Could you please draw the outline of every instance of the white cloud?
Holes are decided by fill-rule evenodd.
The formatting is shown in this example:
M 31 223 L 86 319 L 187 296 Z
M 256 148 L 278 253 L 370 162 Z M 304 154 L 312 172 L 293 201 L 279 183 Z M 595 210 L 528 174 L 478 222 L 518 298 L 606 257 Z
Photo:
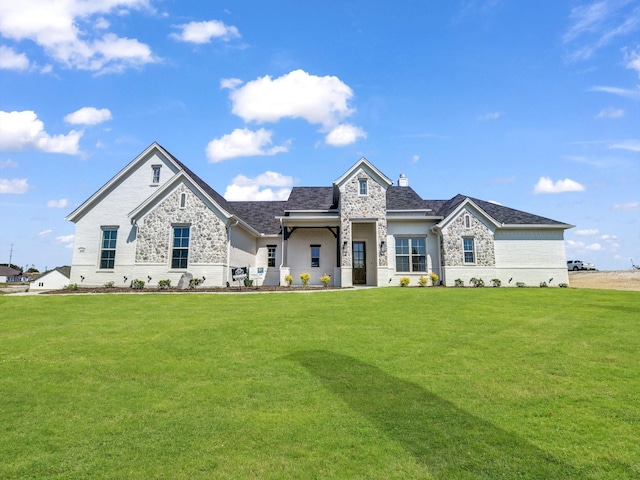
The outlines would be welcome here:
M 617 240 L 617 236 L 615 235 L 604 234 L 599 237 L 601 240 L 608 241 L 612 241 Z
M 283 175 L 277 172 L 267 171 L 254 178 L 249 178 L 243 175 L 238 175 L 232 180 L 232 184 L 227 186 L 223 197 L 230 201 L 241 201 L 258 200 L 263 201 L 286 200 L 289 196 L 294 181 L 293 177 Z M 275 189 L 262 187 L 280 187 Z
M 628 150 L 635 152 L 640 152 L 640 140 L 633 139 L 619 142 L 609 145 L 609 148 L 615 149 L 619 149 Z
M 607 107 L 599 112 L 597 116 L 598 118 L 602 118 L 615 119 L 624 117 L 624 113 L 625 113 L 623 109 L 618 109 L 611 107 Z
M 640 9 L 633 2 L 597 0 L 572 8 L 570 15 L 570 25 L 563 37 L 563 42 L 571 47 L 570 60 L 587 60 L 599 49 L 611 44 L 614 39 L 632 34 L 640 28 Z
M 41 46 L 47 55 L 67 67 L 100 72 L 113 71 L 120 71 L 128 67 L 138 67 L 158 60 L 153 54 L 148 46 L 135 39 L 122 38 L 112 33 L 103 31 L 110 26 L 104 16 L 111 14 L 123 15 L 134 9 L 151 9 L 149 0 L 101 0 L 97 1 L 69 0 L 62 1 L 40 0 L 19 1 L 11 0 L 0 0 L 0 35 L 16 41 L 30 40 Z
M 58 200 L 51 200 L 47 202 L 47 207 L 52 208 L 66 208 L 68 204 L 68 200 L 65 198 Z
M 627 62 L 626 67 L 629 69 L 636 70 L 640 77 L 640 46 L 637 49 L 626 56 L 626 60 Z
M 490 112 L 483 115 L 479 116 L 478 115 L 478 120 L 484 121 L 487 120 L 495 120 L 499 119 L 502 115 L 502 113 L 500 112 Z
M 585 191 L 585 187 L 577 182 L 568 178 L 563 180 L 559 180 L 555 182 L 551 179 L 547 177 L 540 177 L 539 181 L 534 187 L 533 194 L 559 193 Z
M 418 155 L 413 155 L 412 158 L 412 163 L 418 163 L 420 159 L 420 156 Z
M 23 194 L 27 192 L 30 187 L 28 183 L 27 179 L 4 179 L 0 178 L 0 194 Z
M 575 235 L 586 236 L 593 236 L 598 234 L 600 230 L 596 229 L 581 229 L 583 230 L 578 230 L 574 232 Z
M 199 44 L 210 43 L 212 38 L 216 38 L 227 41 L 233 38 L 239 38 L 240 34 L 238 30 L 235 26 L 226 26 L 223 22 L 216 20 L 210 20 L 212 21 L 192 22 L 178 26 L 183 30 L 179 33 L 174 33 L 169 36 L 180 41 Z
M 585 249 L 591 251 L 598 251 L 603 250 L 603 248 L 600 244 L 596 242 L 585 246 Z
M 246 121 L 267 122 L 277 122 L 283 118 L 301 118 L 312 124 L 322 125 L 326 130 L 332 130 L 355 111 L 348 105 L 353 95 L 351 88 L 335 76 L 319 77 L 300 70 L 296 70 L 275 79 L 268 75 L 249 82 L 240 87 L 236 80 L 226 81 L 227 88 L 231 88 L 230 97 L 233 103 L 232 112 Z
M 25 53 L 18 53 L 11 48 L 0 44 L 0 69 L 12 70 L 16 70 L 20 71 L 28 69 L 30 65 L 30 63 Z
M 49 230 L 42 231 L 37 234 L 40 237 L 42 237 L 50 234 L 54 231 L 50 229 L 47 229 Z
M 8 159 L 4 161 L 0 161 L 0 169 L 9 168 L 14 168 L 18 166 L 18 163 L 12 160 L 12 159 Z
M 99 110 L 93 107 L 84 107 L 74 112 L 69 114 L 64 117 L 65 122 L 72 124 L 87 125 L 95 125 L 112 119 L 112 113 L 107 109 L 101 109 Z
M 626 89 L 617 87 L 599 86 L 594 86 L 589 89 L 589 91 L 609 93 L 634 100 L 640 100 L 640 88 L 634 89 Z
M 210 141 L 206 149 L 206 153 L 210 162 L 216 163 L 233 158 L 247 156 L 256 156 L 275 155 L 275 154 L 288 151 L 289 144 L 276 146 L 272 146 L 272 131 L 261 129 L 254 131 L 246 129 L 235 129 L 232 133 L 224 135 L 221 138 Z
M 336 127 L 327 135 L 325 140 L 327 144 L 334 146 L 345 146 L 356 142 L 360 138 L 366 138 L 367 134 L 359 127 L 348 124 L 343 124 Z
M 79 154 L 79 141 L 83 133 L 72 130 L 66 135 L 49 135 L 44 129 L 44 124 L 33 111 L 9 112 L 0 111 L 0 150 L 20 150 L 32 148 L 49 153 Z
M 612 209 L 614 210 L 621 211 L 631 211 L 640 210 L 640 202 L 631 202 L 627 203 L 621 204 L 616 204 L 612 205 Z
M 74 234 L 69 234 L 71 235 L 65 235 L 56 237 L 56 241 L 60 242 L 61 243 L 67 243 L 71 242 L 72 243 L 74 239 Z

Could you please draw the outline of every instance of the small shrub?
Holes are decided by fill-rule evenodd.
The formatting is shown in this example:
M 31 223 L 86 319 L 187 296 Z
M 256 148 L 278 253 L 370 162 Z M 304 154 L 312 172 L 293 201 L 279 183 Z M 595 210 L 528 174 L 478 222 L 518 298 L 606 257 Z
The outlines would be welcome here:
M 541 282 L 540 282 L 539 286 L 540 288 L 544 288 L 548 287 L 547 282 L 543 281 Z
M 114 285 L 114 281 L 109 281 L 104 284 L 104 288 L 114 288 L 115 284 Z
M 516 282 L 516 286 L 519 288 L 524 288 L 526 286 L 524 282 Z
M 290 275 L 286 275 L 285 277 L 285 281 L 289 287 L 293 284 L 293 277 Z
M 80 288 L 79 287 L 77 283 L 72 283 L 74 284 L 70 284 L 63 288 L 66 290 L 75 291 L 76 291 Z
M 501 285 L 501 280 L 496 278 L 495 278 L 491 280 L 493 288 L 494 287 L 500 287 Z
M 484 281 L 480 278 L 480 279 L 474 277 L 470 280 L 470 284 L 474 287 L 484 287 L 485 285 Z
M 566 283 L 560 283 L 559 286 L 561 288 L 568 288 L 568 284 Z
M 143 289 L 145 285 L 145 283 L 143 280 L 137 279 L 133 279 L 131 283 L 131 288 L 134 289 Z
M 165 280 L 160 280 L 158 283 L 158 288 L 161 290 L 163 290 L 171 288 L 171 280 L 169 279 L 163 279 Z
M 464 281 L 462 279 L 458 278 L 459 279 L 455 279 L 455 287 L 464 287 Z
M 401 287 L 405 287 L 409 285 L 410 283 L 410 278 L 406 277 L 401 277 L 399 281 Z
M 300 279 L 302 283 L 303 286 L 308 286 L 311 277 L 309 273 L 305 272 L 301 274 L 300 275 Z
M 244 284 L 246 287 L 250 287 L 253 286 L 253 279 L 246 278 L 245 280 L 244 278 Z
M 428 274 L 431 280 L 431 284 L 432 286 L 436 286 L 437 285 L 439 280 L 439 276 L 436 273 L 432 272 Z
M 203 281 L 202 278 L 194 277 L 189 282 L 189 289 L 194 289 L 201 285 Z
M 427 286 L 429 281 L 428 277 L 421 275 L 418 280 L 418 285 L 421 287 L 425 287 Z
M 323 285 L 325 288 L 328 287 L 329 284 L 331 280 L 331 277 L 327 274 L 325 273 L 324 275 L 320 277 L 320 280 Z

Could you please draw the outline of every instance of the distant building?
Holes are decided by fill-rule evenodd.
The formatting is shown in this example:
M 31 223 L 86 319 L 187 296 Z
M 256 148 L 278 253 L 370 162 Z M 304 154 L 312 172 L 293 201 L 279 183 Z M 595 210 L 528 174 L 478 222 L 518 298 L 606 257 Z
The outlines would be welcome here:
M 0 266 L 0 283 L 5 283 L 20 282 L 21 276 L 22 271 L 6 266 Z
M 311 273 L 311 284 L 321 285 L 320 276 L 331 275 L 331 285 L 346 287 L 357 285 L 383 286 L 399 284 L 400 277 L 409 277 L 413 286 L 421 276 L 435 272 L 447 287 L 460 278 L 468 285 L 471 278 L 500 279 L 503 286 L 514 286 L 517 281 L 533 286 L 554 277 L 556 285 L 568 281 L 563 233 L 573 225 L 462 195 L 446 200 L 425 200 L 412 189 L 407 178 L 401 174 L 397 185 L 363 157 L 329 186 L 311 187 L 294 187 L 286 201 L 228 201 L 157 143 L 153 143 L 114 177 L 67 217 L 76 227 L 70 282 L 95 287 L 112 281 L 117 286 L 127 285 L 136 278 L 154 286 L 160 279 L 170 279 L 175 286 L 184 274 L 204 279 L 203 286 L 222 286 L 233 282 L 234 267 L 264 267 L 264 285 L 286 285 L 286 276 L 291 275 L 297 284 L 302 272 Z
M 70 272 L 71 268 L 70 266 L 63 266 L 44 273 L 33 279 L 30 283 L 29 291 L 48 290 L 56 290 L 61 289 L 69 285 Z

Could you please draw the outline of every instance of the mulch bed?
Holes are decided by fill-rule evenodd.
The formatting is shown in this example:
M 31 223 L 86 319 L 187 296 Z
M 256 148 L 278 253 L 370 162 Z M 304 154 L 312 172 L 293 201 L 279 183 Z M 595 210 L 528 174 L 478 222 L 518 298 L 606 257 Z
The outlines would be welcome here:
M 233 286 L 229 287 L 202 287 L 190 289 L 183 289 L 173 288 L 165 289 L 153 288 L 135 289 L 128 287 L 80 287 L 76 290 L 65 289 L 45 291 L 41 293 L 46 295 L 57 294 L 119 294 L 128 293 L 132 294 L 153 293 L 249 293 L 272 292 L 287 292 L 308 291 L 331 290 L 339 290 L 341 287 L 295 286 L 290 287 L 280 286 L 260 286 L 244 287 Z

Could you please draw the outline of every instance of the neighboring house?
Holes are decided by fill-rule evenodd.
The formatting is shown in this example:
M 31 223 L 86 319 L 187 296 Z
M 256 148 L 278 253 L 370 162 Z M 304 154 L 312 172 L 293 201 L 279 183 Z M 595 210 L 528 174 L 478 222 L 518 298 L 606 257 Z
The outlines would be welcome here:
M 0 266 L 0 283 L 7 283 L 20 282 L 22 271 L 12 268 L 8 266 Z
M 397 185 L 363 157 L 328 187 L 294 187 L 286 201 L 227 201 L 158 143 L 154 143 L 67 217 L 76 227 L 70 283 L 95 286 L 113 281 L 116 286 L 129 285 L 133 279 L 140 279 L 154 286 L 161 279 L 170 279 L 175 286 L 185 273 L 203 279 L 203 286 L 223 286 L 232 282 L 235 267 L 262 267 L 265 273 L 261 285 L 286 285 L 286 275 L 292 275 L 295 285 L 300 283 L 299 275 L 304 272 L 311 273 L 311 284 L 319 285 L 322 274 L 331 275 L 331 285 L 346 287 L 357 285 L 383 286 L 398 285 L 400 277 L 409 277 L 413 286 L 421 276 L 435 271 L 445 286 L 453 285 L 458 277 L 468 285 L 471 278 L 482 278 L 488 285 L 493 278 L 499 278 L 504 286 L 514 286 L 517 281 L 536 286 L 543 281 L 556 285 L 568 281 L 563 234 L 572 225 L 461 195 L 445 200 L 424 200 L 408 185 L 408 181 L 402 174 Z
M 69 285 L 71 266 L 62 266 L 64 267 L 59 267 L 44 273 L 30 282 L 29 291 L 47 290 L 56 290 L 61 289 Z

